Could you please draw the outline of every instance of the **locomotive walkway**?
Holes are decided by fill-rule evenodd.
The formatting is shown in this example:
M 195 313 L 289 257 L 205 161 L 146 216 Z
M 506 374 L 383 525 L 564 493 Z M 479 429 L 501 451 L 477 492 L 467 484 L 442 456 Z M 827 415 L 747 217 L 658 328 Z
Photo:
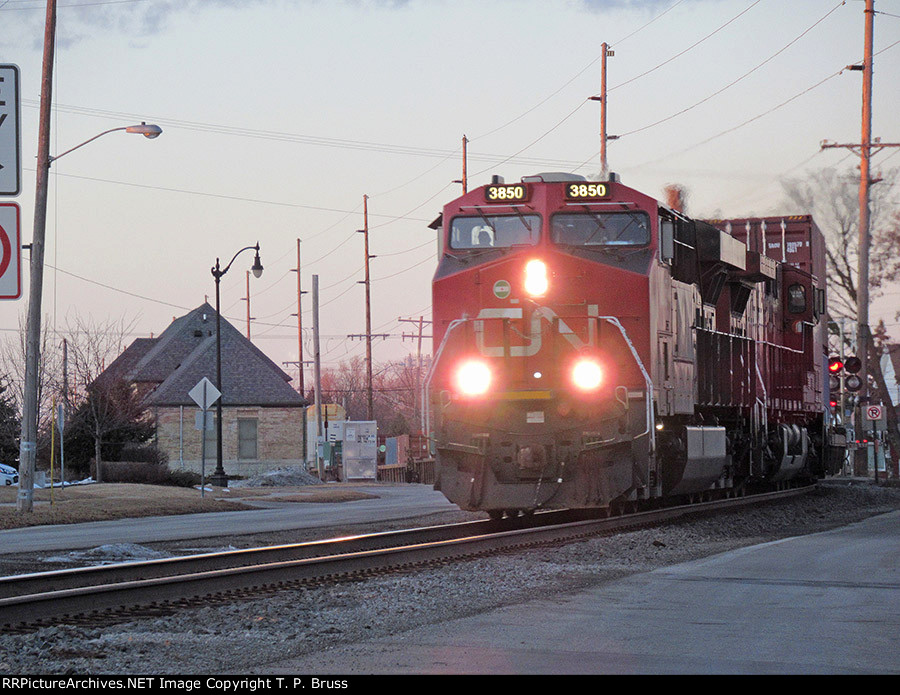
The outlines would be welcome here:
M 270 674 L 313 673 L 584 674 L 829 674 L 900 673 L 896 646 L 900 618 L 900 512 L 893 512 L 836 530 L 759 545 L 622 579 L 581 593 L 541 599 L 342 648 L 265 666 L 258 672 Z

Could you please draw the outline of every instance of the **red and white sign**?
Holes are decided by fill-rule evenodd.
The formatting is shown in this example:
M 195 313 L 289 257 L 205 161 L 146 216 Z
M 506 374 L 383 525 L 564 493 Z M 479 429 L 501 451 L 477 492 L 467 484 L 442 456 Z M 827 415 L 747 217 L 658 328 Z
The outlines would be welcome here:
M 17 299 L 21 297 L 21 247 L 20 210 L 17 203 L 0 203 L 0 300 Z
M 883 419 L 884 415 L 883 406 L 879 405 L 870 405 L 866 407 L 866 418 L 871 421 L 879 421 Z

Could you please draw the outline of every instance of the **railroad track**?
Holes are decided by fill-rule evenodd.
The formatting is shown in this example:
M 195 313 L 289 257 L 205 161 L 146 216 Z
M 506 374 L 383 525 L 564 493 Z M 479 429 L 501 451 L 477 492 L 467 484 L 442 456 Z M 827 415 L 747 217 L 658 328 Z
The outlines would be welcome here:
M 0 624 L 6 631 L 30 631 L 49 624 L 80 623 L 107 624 L 145 615 L 167 614 L 189 605 L 200 605 L 263 595 L 274 590 L 354 579 L 392 571 L 406 571 L 414 568 L 615 532 L 628 528 L 653 525 L 687 516 L 746 506 L 805 493 L 815 486 L 592 519 L 569 512 L 549 512 L 499 521 L 483 521 L 356 536 L 312 542 L 21 575 L 0 578 Z

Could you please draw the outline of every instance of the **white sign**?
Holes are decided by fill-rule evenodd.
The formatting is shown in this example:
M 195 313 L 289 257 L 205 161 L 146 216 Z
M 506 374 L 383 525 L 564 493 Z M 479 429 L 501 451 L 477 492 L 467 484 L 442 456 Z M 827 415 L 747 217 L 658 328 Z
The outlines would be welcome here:
M 19 69 L 17 65 L 3 63 L 0 67 L 0 195 L 17 196 L 21 191 L 21 149 L 19 91 Z
M 21 297 L 21 251 L 20 210 L 17 203 L 0 203 L 0 299 L 17 299 Z
M 204 429 L 208 431 L 211 431 L 215 429 L 215 424 L 214 413 L 210 411 L 195 413 L 195 429 L 199 431 Z
M 879 405 L 870 405 L 866 407 L 866 419 L 873 421 L 879 421 L 883 419 L 884 415 L 883 406 Z
M 219 390 L 210 382 L 208 378 L 204 377 L 201 380 L 188 394 L 201 409 L 205 411 L 218 400 L 221 394 Z

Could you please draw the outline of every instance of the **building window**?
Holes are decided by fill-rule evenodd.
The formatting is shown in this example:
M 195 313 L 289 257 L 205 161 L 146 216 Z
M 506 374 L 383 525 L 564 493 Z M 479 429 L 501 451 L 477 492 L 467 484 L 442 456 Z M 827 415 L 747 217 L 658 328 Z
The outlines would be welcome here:
M 257 459 L 258 455 L 257 426 L 259 422 L 255 419 L 238 419 L 238 458 L 242 460 Z

